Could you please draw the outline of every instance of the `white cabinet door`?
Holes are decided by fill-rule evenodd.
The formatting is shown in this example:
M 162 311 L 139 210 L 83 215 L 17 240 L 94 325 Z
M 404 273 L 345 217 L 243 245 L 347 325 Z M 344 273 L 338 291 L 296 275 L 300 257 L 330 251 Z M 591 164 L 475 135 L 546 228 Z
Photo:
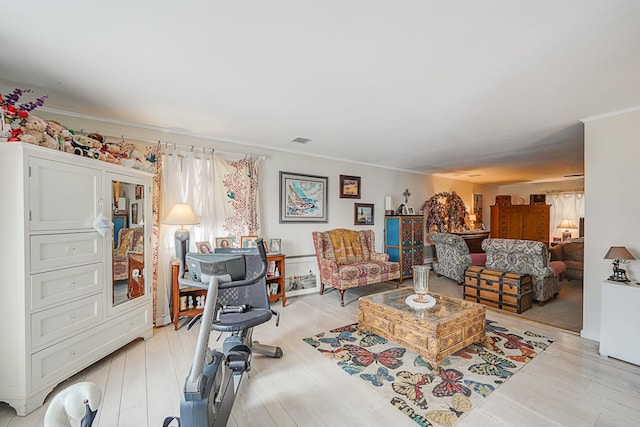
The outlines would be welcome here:
M 90 229 L 99 211 L 101 184 L 101 171 L 96 168 L 90 168 L 33 157 L 29 161 L 30 176 L 29 181 L 29 208 L 31 217 L 30 224 L 30 231 L 59 230 L 83 230 Z
M 635 364 L 640 366 L 640 331 L 637 326 L 637 312 L 640 305 L 640 285 L 606 281 L 602 283 L 601 306 L 600 355 L 609 356 Z

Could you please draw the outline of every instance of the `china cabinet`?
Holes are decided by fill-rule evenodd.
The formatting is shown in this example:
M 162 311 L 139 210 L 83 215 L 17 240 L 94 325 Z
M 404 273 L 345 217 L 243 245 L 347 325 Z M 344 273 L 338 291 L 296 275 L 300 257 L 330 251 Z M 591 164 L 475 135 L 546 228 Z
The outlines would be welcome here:
M 115 281 L 114 270 L 115 264 L 113 229 L 108 227 L 112 220 L 116 200 L 123 197 L 128 185 L 142 185 L 146 194 L 150 194 L 152 174 L 23 143 L 0 143 L 0 192 L 5 200 L 0 211 L 1 236 L 0 243 L 0 311 L 8 321 L 0 323 L 3 350 L 0 354 L 0 399 L 15 408 L 18 415 L 24 415 L 41 406 L 45 398 L 56 385 L 139 336 L 148 340 L 152 335 L 152 305 L 149 284 L 141 281 L 151 261 L 150 229 L 142 228 L 138 233 L 141 237 L 136 244 L 137 260 L 135 292 L 128 292 L 130 277 Z M 139 200 L 146 224 L 151 224 L 150 196 Z M 104 228 L 95 228 L 102 215 Z
M 545 245 L 549 246 L 550 226 L 550 205 L 495 205 L 491 207 L 491 225 L 490 232 L 491 238 L 520 239 L 538 241 L 545 243 Z
M 401 275 L 400 282 L 404 279 L 413 277 L 413 265 L 424 265 L 424 217 L 421 215 L 403 215 L 401 216 L 385 216 L 385 251 L 389 256 L 389 261 L 400 262 L 400 267 Z

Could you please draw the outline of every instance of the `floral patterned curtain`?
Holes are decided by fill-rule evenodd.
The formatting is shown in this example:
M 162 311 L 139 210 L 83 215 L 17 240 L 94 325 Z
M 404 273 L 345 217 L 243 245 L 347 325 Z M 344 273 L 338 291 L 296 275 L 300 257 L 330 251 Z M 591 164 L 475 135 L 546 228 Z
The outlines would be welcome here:
M 252 156 L 233 162 L 227 162 L 218 155 L 214 155 L 214 179 L 216 184 L 214 190 L 214 208 L 217 225 L 215 232 L 215 237 L 231 237 L 234 246 L 239 246 L 241 236 L 258 236 L 260 232 L 260 217 L 258 193 L 259 173 L 258 159 Z

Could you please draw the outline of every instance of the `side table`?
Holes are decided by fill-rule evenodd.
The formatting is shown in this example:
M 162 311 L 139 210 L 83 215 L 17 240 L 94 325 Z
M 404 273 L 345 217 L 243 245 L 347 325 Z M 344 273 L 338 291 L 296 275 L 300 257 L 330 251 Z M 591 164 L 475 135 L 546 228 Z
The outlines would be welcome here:
M 274 254 L 267 256 L 268 266 L 266 282 L 268 298 L 270 302 L 274 302 L 281 298 L 283 308 L 286 304 L 285 285 L 284 277 L 285 278 L 285 254 Z
M 178 330 L 180 326 L 179 323 L 180 318 L 185 317 L 192 318 L 198 314 L 202 313 L 203 309 L 195 308 L 195 301 L 197 296 L 202 296 L 207 294 L 207 290 L 194 287 L 180 287 L 178 280 L 180 265 L 178 260 L 174 260 L 171 262 L 172 272 L 172 317 L 174 325 L 174 329 Z M 191 295 L 194 307 L 180 310 L 180 297 L 189 297 Z

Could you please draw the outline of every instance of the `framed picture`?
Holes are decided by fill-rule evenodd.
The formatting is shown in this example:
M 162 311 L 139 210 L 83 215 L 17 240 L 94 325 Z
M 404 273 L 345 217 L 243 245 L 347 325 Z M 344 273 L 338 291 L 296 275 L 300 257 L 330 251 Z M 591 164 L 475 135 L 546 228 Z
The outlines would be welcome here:
M 483 222 L 483 206 L 482 208 L 483 200 L 483 195 L 479 193 L 474 193 L 472 197 L 472 202 L 473 200 L 472 207 L 472 213 L 476 215 L 476 221 L 475 219 L 476 224 L 479 224 Z
M 257 242 L 256 242 L 259 237 L 257 236 L 241 236 L 241 248 L 256 248 L 257 246 Z
M 144 188 L 143 185 L 136 185 L 135 190 L 135 196 L 136 200 L 142 199 L 143 197 L 143 192 Z
M 317 261 L 315 256 L 304 256 L 300 257 L 285 258 L 285 290 L 287 297 L 316 292 L 319 292 L 320 286 L 319 276 L 317 268 Z
M 354 203 L 354 225 L 374 225 L 374 204 Z
M 216 248 L 231 248 L 232 246 L 232 241 L 231 237 L 216 237 L 215 240 Z
M 350 198 L 361 199 L 361 178 L 356 176 L 340 175 L 340 198 Z
M 196 246 L 198 253 L 204 254 L 208 254 L 213 253 L 212 247 L 208 241 L 204 241 L 206 242 L 196 242 Z
M 131 206 L 131 224 L 138 224 L 138 203 L 132 203 Z
M 270 238 L 269 243 L 268 253 L 273 254 L 280 254 L 281 252 L 281 239 L 271 239 Z
M 415 215 L 415 208 L 412 206 L 406 206 L 406 204 L 403 208 L 403 215 Z
M 280 171 L 280 198 L 279 202 L 280 219 L 280 223 L 299 222 L 328 222 L 327 190 L 328 178 L 326 177 L 285 172 Z

